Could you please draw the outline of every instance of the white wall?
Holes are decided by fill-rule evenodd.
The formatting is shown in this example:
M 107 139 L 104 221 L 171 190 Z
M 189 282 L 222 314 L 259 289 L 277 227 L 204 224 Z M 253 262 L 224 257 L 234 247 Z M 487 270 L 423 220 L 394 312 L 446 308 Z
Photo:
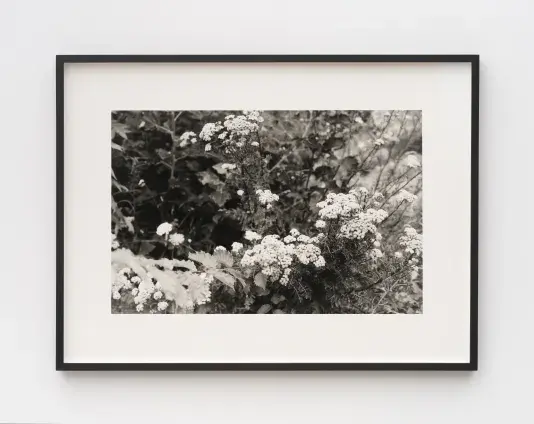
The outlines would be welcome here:
M 0 10 L 0 103 L 2 268 L 0 303 L 0 422 L 45 422 L 68 423 L 173 421 L 178 422 L 290 422 L 445 423 L 507 419 L 511 422 L 530 415 L 533 376 L 532 303 L 534 288 L 531 265 L 533 231 L 532 220 L 532 189 L 534 62 L 532 50 L 534 7 L 531 0 L 485 1 L 451 0 L 439 2 L 421 0 L 343 1 L 314 2 L 310 0 L 286 1 L 170 1 L 98 0 L 82 1 L 3 1 Z M 55 116 L 54 101 L 54 55 L 61 53 L 481 53 L 481 106 L 480 369 L 477 373 L 340 372 L 336 373 L 228 372 L 212 373 L 61 373 L 54 371 Z

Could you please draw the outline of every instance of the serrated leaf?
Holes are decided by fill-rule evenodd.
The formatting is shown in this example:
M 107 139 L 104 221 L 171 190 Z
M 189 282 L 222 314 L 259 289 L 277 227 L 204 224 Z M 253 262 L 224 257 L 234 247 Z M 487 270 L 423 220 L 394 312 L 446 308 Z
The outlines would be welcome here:
M 164 293 L 172 297 L 177 305 L 182 308 L 187 304 L 188 297 L 186 289 L 184 288 L 180 278 L 186 273 L 178 273 L 171 271 L 162 271 L 155 267 L 151 267 L 150 272 L 154 278 L 158 281 L 161 286 Z
M 176 267 L 185 268 L 191 271 L 197 271 L 197 269 L 194 263 L 195 262 L 193 262 L 189 260 L 176 260 L 175 259 L 174 264 Z
M 264 304 L 257 310 L 257 314 L 265 314 L 269 312 L 272 308 L 273 307 L 269 304 Z
M 233 289 L 234 289 L 235 282 L 235 278 L 231 275 L 221 271 L 215 270 L 213 270 L 209 272 L 209 273 L 218 280 L 220 281 L 227 286 Z
M 225 250 L 218 250 L 214 252 L 213 256 L 217 261 L 220 264 L 224 266 L 229 268 L 233 266 L 234 262 L 234 261 L 233 257 L 231 253 Z
M 112 264 L 122 267 L 126 266 L 130 268 L 138 275 L 143 279 L 146 278 L 146 272 L 139 260 L 130 250 L 122 248 L 111 252 L 111 258 Z
M 201 264 L 208 269 L 214 269 L 216 268 L 218 263 L 216 259 L 211 255 L 208 253 L 204 252 L 200 252 L 190 253 L 189 255 L 189 259 L 190 259 Z
M 267 277 L 261 272 L 260 272 L 256 274 L 254 278 L 254 283 L 259 287 L 263 289 L 266 289 Z

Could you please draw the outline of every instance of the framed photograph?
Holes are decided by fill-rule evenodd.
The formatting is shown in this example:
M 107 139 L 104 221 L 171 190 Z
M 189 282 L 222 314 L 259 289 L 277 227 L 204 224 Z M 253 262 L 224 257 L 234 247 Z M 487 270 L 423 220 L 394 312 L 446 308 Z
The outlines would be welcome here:
M 57 56 L 57 370 L 477 370 L 477 313 L 479 57 L 475 55 L 288 56 Z

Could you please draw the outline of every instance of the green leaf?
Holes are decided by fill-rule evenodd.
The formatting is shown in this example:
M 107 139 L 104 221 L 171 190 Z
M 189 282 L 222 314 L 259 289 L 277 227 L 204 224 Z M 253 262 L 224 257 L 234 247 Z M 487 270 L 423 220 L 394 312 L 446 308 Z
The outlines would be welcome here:
M 261 272 L 260 272 L 255 275 L 254 280 L 255 284 L 259 287 L 263 289 L 266 289 L 267 277 Z
M 264 304 L 257 310 L 257 314 L 267 314 L 272 308 L 273 307 L 269 304 Z
M 203 265 L 205 268 L 210 269 L 214 269 L 217 267 L 218 263 L 216 259 L 211 255 L 208 253 L 204 252 L 200 252 L 190 253 L 188 258 Z
M 234 289 L 235 281 L 236 281 L 234 277 L 224 272 L 216 270 L 212 270 L 208 272 L 219 281 L 220 281 L 227 286 L 233 289 Z
M 220 264 L 224 266 L 229 268 L 233 266 L 234 262 L 234 261 L 233 257 L 231 253 L 225 250 L 223 251 L 215 251 L 213 255 L 213 256 L 217 261 Z

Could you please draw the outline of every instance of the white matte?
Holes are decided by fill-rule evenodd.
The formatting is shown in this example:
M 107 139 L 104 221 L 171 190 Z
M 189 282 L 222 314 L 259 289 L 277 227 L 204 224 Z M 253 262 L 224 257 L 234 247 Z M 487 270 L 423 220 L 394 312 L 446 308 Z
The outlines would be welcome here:
M 67 64 L 65 68 L 65 362 L 469 362 L 470 216 L 470 147 L 471 69 L 469 64 L 287 64 Z M 110 111 L 115 110 L 186 110 L 190 109 L 279 109 L 421 109 L 423 113 L 423 165 L 424 313 L 420 315 L 115 315 L 110 313 Z

